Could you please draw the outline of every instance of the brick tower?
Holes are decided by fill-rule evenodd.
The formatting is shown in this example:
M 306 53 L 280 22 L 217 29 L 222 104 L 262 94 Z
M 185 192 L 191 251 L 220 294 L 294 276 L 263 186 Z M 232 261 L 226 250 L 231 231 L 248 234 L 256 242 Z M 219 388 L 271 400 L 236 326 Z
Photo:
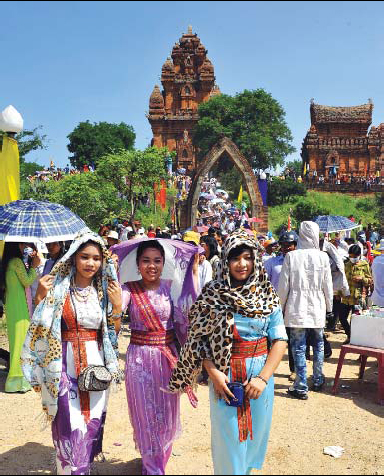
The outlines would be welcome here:
M 162 68 L 161 82 L 163 87 L 162 92 L 156 84 L 150 98 L 148 119 L 151 125 L 153 134 L 152 145 L 159 147 L 166 147 L 171 151 L 176 151 L 177 155 L 175 166 L 179 168 L 185 168 L 190 173 L 195 171 L 197 166 L 195 149 L 192 142 L 193 132 L 194 127 L 198 120 L 198 108 L 199 104 L 206 101 L 214 95 L 220 94 L 220 90 L 215 84 L 214 68 L 207 56 L 207 51 L 196 34 L 192 34 L 192 27 L 188 27 L 188 33 L 183 35 L 173 48 L 171 56 L 167 58 Z
M 377 174 L 384 175 L 384 124 L 371 128 L 373 105 L 372 101 L 362 105 L 349 107 L 342 107 L 326 106 L 315 104 L 312 99 L 310 108 L 311 118 L 311 126 L 303 142 L 302 151 L 303 164 L 309 165 L 311 174 L 315 169 L 319 175 L 329 176 L 330 169 L 336 168 L 338 177 L 342 179 L 346 176 L 362 177 L 373 176 Z

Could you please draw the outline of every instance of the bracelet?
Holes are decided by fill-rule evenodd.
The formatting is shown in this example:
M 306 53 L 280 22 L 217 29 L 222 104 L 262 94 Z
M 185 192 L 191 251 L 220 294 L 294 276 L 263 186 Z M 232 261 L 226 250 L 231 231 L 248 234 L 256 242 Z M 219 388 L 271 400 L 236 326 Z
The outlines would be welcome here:
M 261 375 L 258 375 L 254 378 L 258 378 L 261 379 L 267 386 L 268 384 L 268 380 L 264 379 Z
M 113 314 L 110 316 L 114 322 L 115 321 L 121 319 L 122 315 L 122 313 L 118 313 L 120 314 Z

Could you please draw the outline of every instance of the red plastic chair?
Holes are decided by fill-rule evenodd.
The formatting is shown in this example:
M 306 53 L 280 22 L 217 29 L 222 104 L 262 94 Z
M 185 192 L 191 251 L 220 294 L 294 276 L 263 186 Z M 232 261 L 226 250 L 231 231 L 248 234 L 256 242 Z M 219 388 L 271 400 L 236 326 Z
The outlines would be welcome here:
M 384 405 L 384 349 L 376 349 L 348 344 L 341 346 L 341 349 L 332 393 L 335 395 L 337 392 L 338 385 L 342 367 L 344 362 L 345 355 L 348 353 L 358 354 L 362 356 L 360 366 L 359 379 L 363 379 L 363 377 L 368 357 L 372 357 L 377 358 L 378 362 L 378 402 L 380 405 Z

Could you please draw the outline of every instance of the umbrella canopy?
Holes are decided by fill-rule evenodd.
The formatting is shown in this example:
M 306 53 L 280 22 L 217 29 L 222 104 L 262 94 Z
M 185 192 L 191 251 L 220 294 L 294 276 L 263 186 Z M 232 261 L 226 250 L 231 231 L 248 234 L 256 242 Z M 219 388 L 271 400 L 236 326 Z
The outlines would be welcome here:
M 224 200 L 219 198 L 216 198 L 211 201 L 212 204 L 216 204 L 225 203 L 225 201 Z
M 75 214 L 65 207 L 54 203 L 29 200 L 18 200 L 0 207 L 0 239 L 9 242 L 41 242 L 46 243 L 56 241 L 64 241 L 73 239 L 75 235 L 81 232 L 90 231 L 86 224 Z
M 344 231 L 351 230 L 355 228 L 359 227 L 359 225 L 343 216 L 335 216 L 330 215 L 326 216 L 317 216 L 314 221 L 319 225 L 320 231 L 324 233 L 328 233 Z
M 216 196 L 210 193 L 209 193 L 204 192 L 200 194 L 200 197 L 204 198 L 208 200 L 211 200 L 216 198 Z

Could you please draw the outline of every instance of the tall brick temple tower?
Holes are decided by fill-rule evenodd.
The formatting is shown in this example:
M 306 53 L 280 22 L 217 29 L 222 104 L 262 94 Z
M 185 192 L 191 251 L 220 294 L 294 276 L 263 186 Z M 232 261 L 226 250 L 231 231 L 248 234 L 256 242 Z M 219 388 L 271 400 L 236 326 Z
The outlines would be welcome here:
M 329 176 L 330 169 L 336 167 L 339 178 L 351 175 L 358 177 L 375 176 L 378 172 L 383 178 L 384 174 L 384 123 L 370 128 L 372 121 L 373 104 L 371 100 L 366 104 L 349 107 L 339 107 L 319 105 L 312 100 L 310 108 L 311 126 L 303 142 L 302 149 L 302 156 L 303 164 L 309 165 L 310 173 L 316 170 L 319 175 Z
M 192 34 L 192 26 L 188 30 L 173 47 L 171 55 L 167 59 L 162 67 L 161 81 L 163 90 L 156 84 L 150 98 L 148 119 L 151 125 L 153 133 L 152 145 L 159 147 L 166 147 L 171 151 L 176 151 L 177 157 L 175 167 L 184 168 L 189 172 L 195 172 L 197 165 L 196 152 L 192 142 L 193 134 L 193 129 L 198 120 L 198 108 L 199 104 L 206 101 L 214 95 L 220 94 L 220 90 L 215 84 L 214 68 L 207 56 L 207 51 L 196 34 Z

